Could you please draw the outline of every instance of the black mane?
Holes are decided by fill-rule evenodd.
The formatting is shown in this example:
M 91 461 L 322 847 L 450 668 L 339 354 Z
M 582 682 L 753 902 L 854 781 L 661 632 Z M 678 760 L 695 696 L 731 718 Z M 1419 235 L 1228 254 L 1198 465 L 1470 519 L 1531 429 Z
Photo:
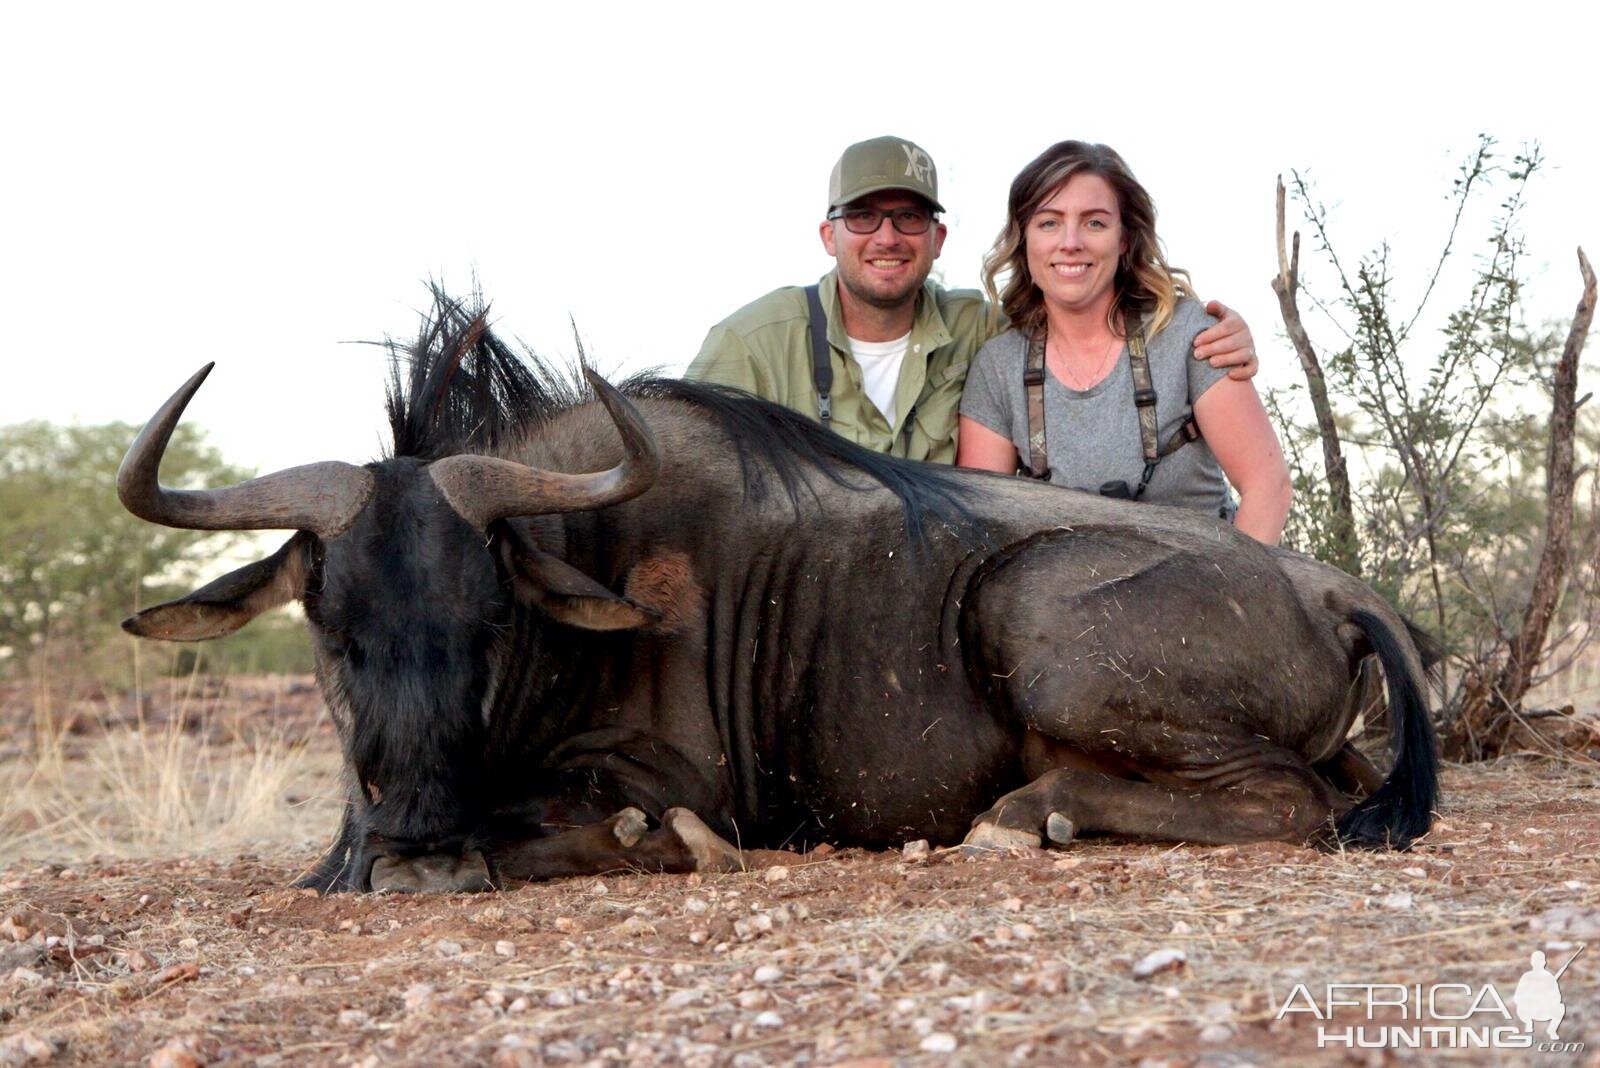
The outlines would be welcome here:
M 767 491 L 765 472 L 771 470 L 792 505 L 799 508 L 802 491 L 816 498 L 815 488 L 805 474 L 815 470 L 837 485 L 857 490 L 867 487 L 847 475 L 856 471 L 893 492 L 902 504 L 907 532 L 914 544 L 925 539 L 924 520 L 937 519 L 964 533 L 982 536 L 978 524 L 965 503 L 971 491 L 948 467 L 906 460 L 861 447 L 794 410 L 727 386 L 643 375 L 629 379 L 621 389 L 632 396 L 682 401 L 707 411 L 731 440 L 739 457 L 746 496 L 759 497 Z
M 461 452 L 507 455 L 534 430 L 568 408 L 595 399 L 579 368 L 556 369 L 529 350 L 517 351 L 497 337 L 488 326 L 486 306 L 478 296 L 460 301 L 433 287 L 434 310 L 424 318 L 416 342 L 403 348 L 390 341 L 391 371 L 386 404 L 393 440 L 392 455 L 429 461 Z M 740 461 L 745 493 L 755 499 L 767 493 L 769 472 L 796 509 L 804 493 L 817 497 L 808 473 L 817 472 L 838 485 L 854 489 L 867 487 L 848 475 L 855 471 L 893 492 L 903 507 L 907 532 L 915 544 L 923 541 L 926 520 L 934 519 L 971 534 L 978 527 L 964 502 L 968 492 L 949 468 L 900 459 L 860 447 L 794 411 L 731 388 L 646 374 L 632 377 L 619 387 L 628 396 L 683 402 L 705 411 L 732 441 Z

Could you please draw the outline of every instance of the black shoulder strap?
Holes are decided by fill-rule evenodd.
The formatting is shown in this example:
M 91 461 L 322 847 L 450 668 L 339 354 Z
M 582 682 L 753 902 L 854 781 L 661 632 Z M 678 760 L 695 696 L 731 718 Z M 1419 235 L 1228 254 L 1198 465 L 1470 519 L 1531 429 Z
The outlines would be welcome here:
M 813 381 L 818 396 L 819 420 L 826 428 L 831 422 L 831 390 L 833 375 L 830 358 L 827 323 L 820 298 L 819 284 L 805 287 L 809 312 L 809 330 L 812 358 Z

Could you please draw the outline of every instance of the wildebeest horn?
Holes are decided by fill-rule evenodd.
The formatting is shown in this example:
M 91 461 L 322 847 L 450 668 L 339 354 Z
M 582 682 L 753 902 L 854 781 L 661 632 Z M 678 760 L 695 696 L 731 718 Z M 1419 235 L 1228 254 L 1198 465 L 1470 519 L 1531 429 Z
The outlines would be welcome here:
M 291 468 L 229 487 L 199 490 L 174 490 L 161 487 L 158 476 L 161 459 L 184 410 L 214 366 L 209 362 L 183 385 L 147 423 L 126 453 L 117 475 L 118 496 L 126 509 L 141 519 L 177 528 L 215 530 L 284 529 L 308 530 L 326 539 L 346 530 L 367 501 L 373 487 L 373 475 L 361 467 L 339 462 L 326 462 Z
M 600 376 L 586 369 L 585 375 L 612 418 L 622 438 L 626 454 L 620 464 L 606 471 L 578 474 L 545 471 L 497 457 L 461 454 L 436 461 L 428 470 L 451 507 L 481 531 L 495 520 L 513 516 L 591 510 L 628 500 L 649 489 L 660 473 L 660 456 L 655 437 L 632 404 Z

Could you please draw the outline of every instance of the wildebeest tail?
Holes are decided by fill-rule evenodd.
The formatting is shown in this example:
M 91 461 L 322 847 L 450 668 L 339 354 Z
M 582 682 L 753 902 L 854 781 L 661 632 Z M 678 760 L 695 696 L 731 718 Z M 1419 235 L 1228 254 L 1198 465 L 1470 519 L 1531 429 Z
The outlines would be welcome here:
M 1438 755 L 1425 692 L 1425 680 L 1410 660 L 1397 634 L 1381 616 L 1359 609 L 1350 618 L 1362 628 L 1379 659 L 1386 679 L 1392 729 L 1393 768 L 1381 787 L 1345 815 L 1338 823 L 1339 838 L 1347 845 L 1407 849 L 1414 839 L 1426 833 L 1431 825 L 1438 787 Z

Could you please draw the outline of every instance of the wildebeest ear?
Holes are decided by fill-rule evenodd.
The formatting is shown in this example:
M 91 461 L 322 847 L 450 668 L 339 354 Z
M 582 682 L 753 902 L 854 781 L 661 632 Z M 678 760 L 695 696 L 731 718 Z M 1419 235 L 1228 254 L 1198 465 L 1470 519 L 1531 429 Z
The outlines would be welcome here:
M 174 641 L 200 641 L 233 633 L 260 613 L 302 596 L 314 535 L 303 531 L 297 533 L 271 556 L 244 566 L 179 599 L 143 610 L 120 624 L 126 632 L 142 637 Z
M 579 628 L 602 631 L 638 628 L 657 621 L 660 617 L 658 613 L 613 592 L 591 577 L 554 556 L 530 547 L 516 539 L 506 539 L 517 595 L 558 621 Z

